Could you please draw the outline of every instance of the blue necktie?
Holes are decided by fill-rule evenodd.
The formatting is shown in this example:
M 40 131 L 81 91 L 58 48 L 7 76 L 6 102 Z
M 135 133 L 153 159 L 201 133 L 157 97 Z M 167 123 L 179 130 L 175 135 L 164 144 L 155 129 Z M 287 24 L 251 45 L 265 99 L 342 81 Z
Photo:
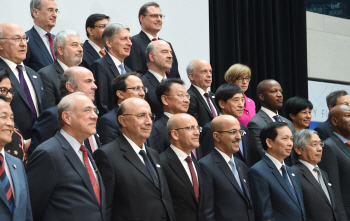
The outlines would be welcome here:
M 121 74 L 125 74 L 126 72 L 125 67 L 124 69 L 124 65 L 122 62 L 119 66 L 119 67 L 121 70 Z
M 272 117 L 274 118 L 276 122 L 280 122 L 280 119 L 278 115 L 276 115 Z
M 281 168 L 282 171 L 282 175 L 287 185 L 290 189 L 294 196 L 297 201 L 298 201 L 298 200 L 295 193 L 294 189 L 289 179 L 284 165 L 282 165 Z
M 228 163 L 231 165 L 232 171 L 234 176 L 236 180 L 239 185 L 242 192 L 243 194 L 243 191 L 241 183 L 236 167 L 236 165 L 233 159 L 230 159 Z

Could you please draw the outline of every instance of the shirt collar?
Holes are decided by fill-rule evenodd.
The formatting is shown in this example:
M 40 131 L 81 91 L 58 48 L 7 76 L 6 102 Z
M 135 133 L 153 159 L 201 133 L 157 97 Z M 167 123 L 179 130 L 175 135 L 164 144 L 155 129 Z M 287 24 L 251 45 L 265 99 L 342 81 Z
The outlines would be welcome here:
M 166 74 L 164 77 L 154 71 L 150 69 L 148 71 L 154 75 L 159 82 L 162 82 L 160 81 L 164 78 L 167 79 Z
M 274 120 L 272 121 L 275 121 L 273 117 L 273 116 L 278 115 L 278 110 L 277 113 L 275 113 L 272 111 L 262 106 L 261 109 L 263 111 L 272 119 Z
M 282 164 L 275 158 L 269 154 L 267 153 L 264 154 L 269 158 L 270 158 L 270 159 L 274 164 L 278 170 L 280 170 L 282 165 L 286 166 L 285 165 L 284 161 L 283 160 Z
M 178 157 L 180 160 L 181 161 L 185 160 L 189 155 L 188 155 L 184 152 L 172 144 L 170 144 L 170 146 L 175 153 Z
M 139 154 L 139 153 L 141 149 L 145 151 L 147 153 L 146 149 L 143 143 L 141 147 L 140 147 L 136 144 L 123 133 L 123 135 L 126 139 L 137 154 Z
M 113 61 L 115 65 L 119 68 L 119 65 L 122 63 L 118 60 L 120 59 L 118 59 L 113 55 L 111 53 L 107 52 L 109 54 Z
M 221 155 L 224 159 L 227 164 L 230 160 L 231 159 L 233 159 L 232 155 L 230 159 L 229 155 L 228 157 L 227 154 L 224 153 L 216 147 L 214 147 Z
M 306 166 L 312 173 L 314 171 L 312 170 L 316 167 L 308 162 L 304 160 L 299 159 L 299 163 L 300 162 Z M 319 166 L 317 165 L 316 165 L 317 168 Z
M 168 112 L 164 112 L 164 116 L 165 114 L 169 119 L 175 114 L 172 114 Z
M 8 65 L 11 70 L 12 70 L 16 69 L 17 65 L 17 64 L 1 56 L 0 57 L 3 61 L 4 59 L 4 62 Z M 20 66 L 21 64 L 24 70 L 25 68 L 23 62 L 21 62 Z
M 88 40 L 88 41 L 93 48 L 99 53 L 101 49 L 99 46 L 89 39 Z
M 34 27 L 37 32 L 38 32 L 39 36 L 44 37 L 45 36 L 46 37 L 47 32 L 43 29 L 35 24 L 34 23 Z
M 61 61 L 57 58 L 57 60 L 60 65 L 65 72 L 69 67 L 66 65 Z
M 0 151 L 3 156 L 4 162 L 6 160 L 5 157 L 6 159 L 5 152 L 5 148 L 1 148 L 3 149 Z
M 346 139 L 346 138 L 335 132 L 332 132 L 340 139 L 341 139 L 342 142 L 345 143 L 349 141 L 349 140 Z
M 159 36 L 154 37 L 150 34 L 143 30 L 142 30 L 152 42 L 153 37 L 154 38 L 160 39 L 157 37 Z
M 76 153 L 77 152 L 81 149 L 79 148 L 84 144 L 79 143 L 75 138 L 62 129 L 61 128 L 60 132 L 62 135 L 68 142 L 72 147 Z
M 209 90 L 205 91 L 201 88 L 196 85 L 192 84 L 199 92 L 203 97 L 204 95 L 204 93 L 209 92 L 207 91 Z

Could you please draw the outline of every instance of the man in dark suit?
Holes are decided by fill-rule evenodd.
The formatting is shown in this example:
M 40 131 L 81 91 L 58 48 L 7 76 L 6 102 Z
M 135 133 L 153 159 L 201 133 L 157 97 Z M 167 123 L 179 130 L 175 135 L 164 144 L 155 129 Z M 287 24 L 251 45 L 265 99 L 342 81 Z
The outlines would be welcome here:
M 339 90 L 331 93 L 326 97 L 326 100 L 329 111 L 330 110 L 334 107 L 342 104 L 350 106 L 350 97 L 346 91 L 344 90 Z M 318 125 L 315 129 L 318 133 L 320 138 L 324 141 L 333 134 L 331 119 L 328 118 L 326 121 Z
M 35 121 L 40 113 L 48 107 L 47 100 L 44 90 L 41 78 L 37 73 L 23 64 L 23 60 L 25 59 L 27 48 L 26 36 L 21 27 L 13 23 L 2 23 L 0 27 L 2 30 L 0 45 L 0 68 L 4 68 L 9 72 L 12 88 L 16 91 L 13 97 L 11 104 L 15 118 L 15 123 L 22 133 L 24 139 L 29 139 L 31 136 L 30 130 Z
M 153 116 L 148 103 L 142 99 L 138 98 L 129 98 L 122 103 L 119 108 L 117 117 L 119 126 L 123 134 L 110 143 L 96 150 L 93 156 L 104 181 L 106 190 L 107 214 L 107 220 L 167 220 L 174 221 L 175 219 L 173 208 L 167 182 L 160 165 L 157 152 L 151 148 L 143 145 L 151 133 Z
M 165 175 L 168 183 L 174 209 L 176 220 L 189 221 L 198 221 L 205 220 L 203 212 L 203 205 L 204 201 L 203 194 L 203 184 L 200 172 L 200 168 L 195 158 L 191 157 L 191 152 L 200 145 L 198 140 L 201 129 L 195 119 L 191 115 L 178 113 L 172 116 L 168 122 L 168 127 L 164 129 L 170 134 L 170 145 L 160 156 L 160 164 L 163 169 Z
M 70 67 L 79 65 L 81 63 L 83 56 L 83 52 L 82 43 L 78 33 L 74 31 L 69 30 L 65 30 L 58 33 L 54 41 L 54 49 L 57 60 L 52 64 L 39 70 L 38 73 L 41 76 L 48 101 L 50 107 L 57 105 L 61 99 L 61 96 L 59 90 L 59 85 L 60 79 L 63 73 Z
M 154 2 L 148 2 L 141 7 L 139 11 L 139 22 L 141 26 L 141 30 L 139 34 L 133 36 L 131 40 L 133 45 L 131 49 L 130 56 L 125 59 L 125 64 L 133 70 L 141 74 L 145 74 L 149 68 L 147 58 L 149 54 L 145 52 L 147 47 L 151 41 L 163 40 L 157 37 L 157 33 L 161 30 L 163 21 L 163 17 L 162 13 L 158 4 Z M 178 68 L 178 64 L 175 53 L 170 43 L 166 42 L 169 44 L 173 58 L 172 66 L 164 72 L 168 78 L 180 78 Z
M 129 27 L 121 23 L 113 23 L 108 25 L 103 32 L 102 36 L 104 48 L 107 50 L 107 54 L 104 57 L 97 60 L 90 66 L 90 69 L 94 75 L 96 80 L 96 84 L 99 89 L 96 92 L 96 104 L 100 112 L 99 117 L 105 114 L 114 108 L 112 100 L 112 93 L 111 84 L 112 80 L 119 76 L 120 74 L 124 74 L 133 71 L 123 64 L 124 60 L 130 53 L 130 49 L 132 45 L 131 40 L 130 31 Z
M 78 91 L 83 92 L 94 102 L 95 91 L 97 88 L 94 82 L 94 78 L 92 73 L 88 69 L 81 67 L 71 67 L 66 70 L 62 76 L 60 82 L 59 86 L 62 97 L 67 95 Z M 58 127 L 57 110 L 58 106 L 57 105 L 42 112 L 41 114 L 33 126 L 31 131 L 32 135 L 31 145 L 29 147 L 28 152 L 29 157 L 37 146 L 55 135 L 57 131 Z M 97 134 L 86 140 L 84 143 L 86 147 L 91 153 L 97 148 L 101 145 Z
M 215 100 L 216 104 L 219 108 L 220 112 L 224 115 L 230 115 L 236 118 L 238 118 L 242 116 L 244 108 L 244 98 L 243 93 L 241 88 L 236 85 L 232 84 L 225 84 L 220 86 L 217 90 L 215 94 Z M 249 143 L 249 130 L 244 126 L 240 123 L 241 133 L 241 139 L 239 142 L 239 150 L 232 155 L 245 163 L 249 169 L 253 164 L 251 163 L 254 162 L 253 156 L 251 154 L 251 149 Z M 214 148 L 214 142 L 210 128 L 211 126 L 211 121 L 204 126 L 201 134 L 199 139 L 200 143 L 200 147 L 203 157 L 212 152 Z
M 104 145 L 109 143 L 118 137 L 121 133 L 118 125 L 117 114 L 118 109 L 120 104 L 125 100 L 132 97 L 136 97 L 144 99 L 145 95 L 147 92 L 147 88 L 143 86 L 141 79 L 141 75 L 136 72 L 131 72 L 119 76 L 112 81 L 112 87 L 113 99 L 114 108 L 106 114 L 99 118 L 97 124 L 97 131 L 100 136 L 100 142 Z
M 102 34 L 104 30 L 109 23 L 109 16 L 102 14 L 92 14 L 87 18 L 85 27 L 88 40 L 85 41 L 83 46 L 84 54 L 82 63 L 79 65 L 88 68 L 89 68 L 93 62 L 102 57 L 105 55 L 105 52 L 102 39 Z
M 348 219 L 350 219 L 350 175 L 348 169 L 350 166 L 350 148 L 349 150 L 350 142 L 350 126 L 349 128 L 350 120 L 350 107 L 346 105 L 337 105 L 330 110 L 329 114 L 329 118 L 333 126 L 333 134 L 328 138 L 324 141 L 324 145 L 322 157 L 321 161 L 319 164 L 320 168 L 324 170 L 328 174 L 330 182 L 332 185 L 336 199 L 342 199 L 345 211 Z
M 244 163 L 232 155 L 239 151 L 239 141 L 241 140 L 240 125 L 237 119 L 229 115 L 222 115 L 214 119 L 211 125 L 211 129 L 215 147 L 212 152 L 199 161 L 203 181 L 204 193 L 204 214 L 207 220 L 218 220 L 227 221 L 231 220 L 242 221 L 254 221 L 254 213 L 251 196 L 247 180 L 247 169 Z
M 297 173 L 292 169 L 284 164 L 284 159 L 289 156 L 293 147 L 293 136 L 291 131 L 285 122 L 274 122 L 266 125 L 261 131 L 261 142 L 263 147 L 266 152 L 262 159 L 248 170 L 248 175 L 256 219 L 256 221 L 271 220 L 296 221 L 306 221 L 306 216 L 304 205 L 303 194 L 301 189 L 301 185 Z
M 145 97 L 145 99 L 149 104 L 151 108 L 152 113 L 156 114 L 156 120 L 160 119 L 163 114 L 162 104 L 157 100 L 155 91 L 157 87 L 162 80 L 167 78 L 165 74 L 167 69 L 168 70 L 171 68 L 173 59 L 171 46 L 166 42 L 162 40 L 157 40 L 159 41 L 154 41 L 149 44 L 146 49 L 148 71 L 143 75 L 141 79 L 144 85 L 144 86 L 148 88 L 148 92 Z
M 88 96 L 82 92 L 77 92 L 66 96 L 59 102 L 57 114 L 60 129 L 55 136 L 38 146 L 29 159 L 27 167 L 28 184 L 30 192 L 33 215 L 34 220 L 53 221 L 69 220 L 102 221 L 106 220 L 106 202 L 104 185 L 100 173 L 95 164 L 91 155 L 83 144 L 84 140 L 96 133 L 96 126 L 98 110 Z
M 282 89 L 280 85 L 277 81 L 271 79 L 267 79 L 260 82 L 257 88 L 258 97 L 261 107 L 259 111 L 249 122 L 247 126 L 249 130 L 251 139 L 253 153 L 255 161 L 254 163 L 258 162 L 264 155 L 265 151 L 262 144 L 260 140 L 260 132 L 263 127 L 270 123 L 278 121 L 282 122 L 286 122 L 290 130 L 294 133 L 294 127 L 292 122 L 278 114 L 278 109 L 282 108 L 283 104 L 283 98 Z M 291 166 L 293 163 L 290 156 L 285 160 L 287 165 Z
M 202 127 L 209 122 L 214 118 L 220 114 L 219 110 L 215 103 L 215 99 L 214 94 L 208 91 L 212 81 L 212 69 L 210 63 L 203 59 L 199 59 L 193 60 L 188 64 L 186 71 L 191 83 L 191 87 L 187 90 L 191 97 L 190 100 L 191 101 L 188 113 L 195 117 L 198 123 Z
M 341 199 L 336 199 L 332 187 L 331 183 L 329 183 L 328 175 L 316 165 L 321 161 L 322 153 L 322 148 L 324 144 L 319 137 L 316 131 L 308 129 L 303 129 L 296 132 L 293 136 L 294 149 L 298 155 L 298 162 L 292 167 L 298 174 L 302 189 L 307 221 L 317 221 L 321 220 L 334 221 L 338 220 L 348 221 Z
M 13 114 L 10 106 L 7 102 L 7 100 L 4 95 L 0 95 L 0 135 L 0 183 L 3 183 L 0 186 L 0 221 L 25 220 L 32 221 L 32 214 L 27 179 L 23 163 L 18 159 L 5 152 L 4 147 L 6 144 L 11 142 L 14 127 Z
M 50 33 L 51 29 L 55 26 L 57 16 L 59 12 L 57 8 L 57 3 L 53 0 L 31 0 L 30 7 L 31 15 L 34 21 L 34 25 L 32 29 L 28 30 L 26 33 L 30 40 L 28 43 L 28 48 L 26 57 L 23 63 L 31 68 L 36 72 L 45 67 L 53 63 L 56 58 L 54 53 L 53 40 L 56 37 Z
M 170 141 L 167 129 L 167 125 L 169 118 L 175 114 L 182 113 L 186 113 L 188 109 L 189 105 L 189 96 L 184 86 L 184 82 L 180 79 L 173 78 L 171 79 L 167 79 L 160 82 L 156 89 L 156 97 L 158 101 L 162 106 L 164 112 L 160 119 L 154 122 L 152 131 L 153 129 L 157 133 L 152 133 L 148 141 L 150 141 L 150 145 L 153 144 L 152 148 L 156 148 L 156 149 L 159 154 L 165 151 L 170 145 Z

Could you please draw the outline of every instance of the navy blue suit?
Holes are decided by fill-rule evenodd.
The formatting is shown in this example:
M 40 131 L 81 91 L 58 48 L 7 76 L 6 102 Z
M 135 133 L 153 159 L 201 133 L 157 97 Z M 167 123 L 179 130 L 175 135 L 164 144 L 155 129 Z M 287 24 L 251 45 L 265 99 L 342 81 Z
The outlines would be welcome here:
M 103 145 L 107 144 L 116 139 L 121 133 L 119 129 L 117 117 L 118 106 L 115 106 L 113 109 L 106 114 L 99 118 L 97 122 L 97 132 L 100 136 L 100 140 L 102 144 Z
M 143 31 L 140 31 L 140 33 L 132 37 L 131 42 L 132 40 L 132 45 L 130 53 L 130 56 L 125 59 L 125 64 L 133 70 L 141 74 L 145 74 L 148 70 L 147 62 L 146 57 L 146 49 L 148 45 L 151 41 Z M 180 75 L 178 69 L 178 64 L 176 56 L 171 44 L 168 42 L 171 48 L 172 52 L 173 59 L 172 66 L 170 70 L 169 75 L 167 74 L 168 79 L 169 78 L 180 78 Z M 162 39 L 158 38 L 160 39 L 158 40 L 164 40 Z
M 155 92 L 158 85 L 159 85 L 159 81 L 157 79 L 151 72 L 147 71 L 141 78 L 143 85 L 148 88 L 148 92 L 145 95 L 145 99 L 149 104 L 151 108 L 152 114 L 153 112 L 156 116 L 156 119 L 154 120 L 157 120 L 161 118 L 163 114 L 163 110 L 162 105 L 161 105 L 156 97 L 156 96 Z
M 219 152 L 215 149 L 210 153 L 199 161 L 202 176 L 204 192 L 204 213 L 206 220 L 211 221 L 217 220 L 226 221 L 254 221 L 254 213 L 251 196 L 247 180 L 247 170 L 245 164 L 234 156 L 234 159 L 243 190 L 243 193 L 228 164 Z
M 31 111 L 27 98 L 18 80 L 12 71 L 4 61 L 0 58 L 0 68 L 7 69 L 10 75 L 10 79 L 12 87 L 15 91 L 11 105 L 12 111 L 13 109 L 14 119 L 15 123 L 22 133 L 24 139 L 29 139 L 31 136 L 30 130 L 34 122 L 32 122 Z M 30 79 L 35 91 L 36 97 L 38 104 L 38 109 L 39 115 L 43 111 L 48 108 L 48 104 L 45 92 L 44 91 L 42 80 L 39 74 L 38 74 L 27 66 L 25 66 L 25 69 L 29 78 Z
M 248 176 L 254 207 L 255 215 L 257 221 L 273 220 L 294 221 L 306 221 L 306 213 L 305 213 L 303 196 L 300 182 L 297 173 L 290 167 L 286 166 L 286 169 L 295 190 L 295 193 L 298 199 L 296 199 L 284 179 L 275 165 L 265 154 L 261 160 L 248 170 Z
M 4 188 L 0 187 L 0 221 L 17 221 L 21 220 L 32 221 L 32 213 L 28 186 L 27 179 L 23 164 L 20 160 L 14 157 L 9 154 L 5 153 L 6 162 L 10 171 L 13 184 L 13 191 L 15 196 L 14 207 L 13 213 L 11 213 L 9 208 L 7 199 L 5 193 Z
M 99 117 L 107 113 L 114 108 L 112 100 L 112 92 L 111 83 L 114 79 L 120 75 L 120 74 L 115 64 L 112 59 L 108 53 L 104 57 L 97 60 L 90 66 L 90 69 L 93 74 L 96 81 L 97 90 L 95 96 L 95 102 L 100 113 Z M 132 72 L 125 64 L 124 66 L 127 73 Z
M 319 136 L 321 140 L 325 141 L 328 137 L 332 136 L 333 132 L 332 125 L 330 119 L 327 119 L 326 121 L 318 125 L 314 130 L 317 131 Z
M 54 62 L 53 58 L 44 43 L 42 39 L 37 32 L 34 27 L 33 28 L 27 31 L 26 34 L 29 38 L 29 40 L 27 44 L 27 50 L 26 59 L 22 62 L 27 66 L 28 66 L 37 72 L 44 67 L 48 66 Z M 52 35 L 53 39 L 56 35 Z
M 86 68 L 89 69 L 92 63 L 98 59 L 102 58 L 101 57 L 97 52 L 91 45 L 88 40 L 86 40 L 83 45 L 83 59 L 80 65 L 78 65 Z

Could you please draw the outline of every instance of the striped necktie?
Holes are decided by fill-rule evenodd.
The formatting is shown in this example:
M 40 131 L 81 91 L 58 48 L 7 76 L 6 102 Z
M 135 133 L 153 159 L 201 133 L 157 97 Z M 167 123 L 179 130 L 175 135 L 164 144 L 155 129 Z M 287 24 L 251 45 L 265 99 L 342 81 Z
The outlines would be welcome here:
M 2 185 L 3 188 L 6 195 L 6 197 L 8 201 L 9 208 L 12 214 L 14 207 L 14 200 L 12 192 L 12 189 L 10 184 L 9 179 L 6 174 L 5 167 L 4 159 L 2 154 L 0 152 L 0 178 Z

